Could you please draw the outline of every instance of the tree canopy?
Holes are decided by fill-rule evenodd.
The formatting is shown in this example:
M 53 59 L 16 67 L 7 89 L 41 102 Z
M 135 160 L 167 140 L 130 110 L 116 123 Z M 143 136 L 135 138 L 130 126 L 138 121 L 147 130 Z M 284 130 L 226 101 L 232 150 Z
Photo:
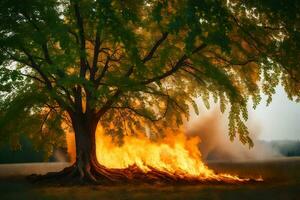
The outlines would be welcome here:
M 134 0 L 113 1 L 107 0 L 0 0 L 0 7 L 0 137 L 15 141 L 19 134 L 26 132 L 33 138 L 51 148 L 62 135 L 61 121 L 71 124 L 70 119 L 75 114 L 83 115 L 88 120 L 100 122 L 107 132 L 117 136 L 125 134 L 134 134 L 137 129 L 145 130 L 146 124 L 152 134 L 159 135 L 162 127 L 176 128 L 188 117 L 191 106 L 197 114 L 198 108 L 194 98 L 201 97 L 208 108 L 209 98 L 213 97 L 223 112 L 228 106 L 229 112 L 229 135 L 232 140 L 236 135 L 245 144 L 253 145 L 245 123 L 247 119 L 247 101 L 252 100 L 255 107 L 260 101 L 262 93 L 266 94 L 270 103 L 276 87 L 280 82 L 291 99 L 300 101 L 300 12 L 300 2 L 295 0 L 260 0 L 254 1 L 232 0 Z

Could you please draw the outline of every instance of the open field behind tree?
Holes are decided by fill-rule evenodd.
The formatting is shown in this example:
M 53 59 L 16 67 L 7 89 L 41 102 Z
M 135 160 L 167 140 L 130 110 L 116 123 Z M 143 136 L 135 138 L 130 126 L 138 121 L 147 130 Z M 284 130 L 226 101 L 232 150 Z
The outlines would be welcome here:
M 265 182 L 238 184 L 201 184 L 193 185 L 151 184 L 141 184 L 137 185 L 131 184 L 102 185 L 76 186 L 43 185 L 39 184 L 32 184 L 25 180 L 25 175 L 33 173 L 44 173 L 55 170 L 60 170 L 69 163 L 60 163 L 10 164 L 0 165 L 0 193 L 1 199 L 90 199 L 107 199 L 111 200 L 118 199 L 231 199 L 235 198 L 242 199 L 299 199 L 300 191 L 299 192 L 300 182 L 300 157 L 285 158 L 262 161 L 248 161 L 240 162 L 218 161 L 211 161 L 207 164 L 217 172 L 226 172 L 234 174 L 239 174 L 240 176 L 255 177 L 262 176 Z

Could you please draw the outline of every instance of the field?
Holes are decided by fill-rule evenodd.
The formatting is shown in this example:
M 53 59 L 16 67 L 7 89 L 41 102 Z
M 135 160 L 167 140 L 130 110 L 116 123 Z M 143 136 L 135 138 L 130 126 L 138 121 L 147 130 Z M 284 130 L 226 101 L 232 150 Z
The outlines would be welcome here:
M 151 185 L 147 184 L 141 185 L 110 185 L 88 186 L 64 186 L 54 185 L 48 186 L 44 185 L 32 184 L 26 181 L 25 176 L 32 173 L 44 173 L 47 171 L 56 171 L 66 166 L 66 163 L 26 164 L 0 165 L 0 200 L 9 199 L 70 199 L 74 200 L 81 199 L 85 200 L 92 199 L 104 200 L 127 199 L 147 199 L 151 200 L 162 199 L 185 199 L 189 200 L 196 199 L 244 199 L 300 199 L 300 158 L 284 158 L 275 160 L 261 161 L 233 162 L 224 161 L 210 162 L 207 164 L 217 172 L 227 172 L 240 175 L 242 177 L 251 177 L 256 178 L 260 176 L 265 180 L 258 183 L 236 184 L 211 184 L 189 185 L 167 185 L 157 184 Z

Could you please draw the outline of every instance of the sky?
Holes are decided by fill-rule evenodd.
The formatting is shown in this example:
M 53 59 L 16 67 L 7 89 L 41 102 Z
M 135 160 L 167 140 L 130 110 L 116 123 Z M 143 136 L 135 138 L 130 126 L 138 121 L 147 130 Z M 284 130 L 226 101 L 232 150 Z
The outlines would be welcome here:
M 266 103 L 267 97 L 262 95 L 262 99 L 260 103 L 255 110 L 254 110 L 250 102 L 248 108 L 249 114 L 249 118 L 246 124 L 249 128 L 250 134 L 255 135 L 255 138 L 259 140 L 271 141 L 272 140 L 300 140 L 300 104 L 289 100 L 282 86 L 278 86 L 276 89 L 276 92 L 273 96 L 271 104 L 267 106 Z M 192 125 L 194 121 L 199 120 L 199 123 L 208 114 L 216 112 L 215 114 L 219 114 L 223 117 L 221 123 L 227 127 L 227 123 L 228 110 L 222 115 L 219 110 L 219 105 L 214 104 L 211 98 L 211 108 L 208 110 L 205 108 L 201 99 L 198 99 L 197 102 L 200 109 L 200 115 L 198 116 L 192 111 L 190 121 Z M 228 130 L 228 128 L 223 130 Z
M 284 90 L 280 85 L 276 89 L 276 93 L 273 97 L 273 99 L 270 105 L 266 106 L 265 99 L 267 98 L 263 98 L 262 103 L 254 110 L 249 108 L 249 120 L 252 121 L 259 126 L 260 132 L 259 139 L 264 140 L 300 140 L 300 103 L 296 103 L 289 100 Z

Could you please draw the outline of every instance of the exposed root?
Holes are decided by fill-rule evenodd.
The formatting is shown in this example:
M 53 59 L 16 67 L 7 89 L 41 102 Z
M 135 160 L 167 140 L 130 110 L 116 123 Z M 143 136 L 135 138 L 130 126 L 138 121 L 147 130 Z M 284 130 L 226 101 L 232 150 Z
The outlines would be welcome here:
M 221 180 L 215 179 L 208 179 L 196 177 L 192 177 L 160 171 L 154 168 L 150 168 L 151 171 L 145 172 L 136 166 L 132 166 L 125 169 L 110 169 L 98 164 L 92 163 L 93 164 L 83 167 L 78 166 L 80 165 L 74 164 L 71 166 L 66 168 L 59 172 L 51 172 L 44 175 L 32 175 L 27 178 L 34 183 L 38 182 L 47 183 L 56 183 L 65 185 L 84 184 L 106 184 L 129 183 L 154 183 L 185 184 L 214 183 L 228 183 L 232 184 L 239 183 L 243 183 L 256 182 L 256 180 L 248 180 L 244 179 L 244 181 L 235 180 L 225 177 Z
M 94 177 L 94 176 L 89 169 L 82 168 L 78 167 L 75 163 L 71 166 L 66 168 L 59 172 L 50 172 L 44 175 L 40 175 L 34 174 L 27 177 L 29 181 L 30 181 L 34 183 L 51 183 L 70 184 L 75 184 L 94 183 L 94 184 L 98 183 L 97 178 Z

